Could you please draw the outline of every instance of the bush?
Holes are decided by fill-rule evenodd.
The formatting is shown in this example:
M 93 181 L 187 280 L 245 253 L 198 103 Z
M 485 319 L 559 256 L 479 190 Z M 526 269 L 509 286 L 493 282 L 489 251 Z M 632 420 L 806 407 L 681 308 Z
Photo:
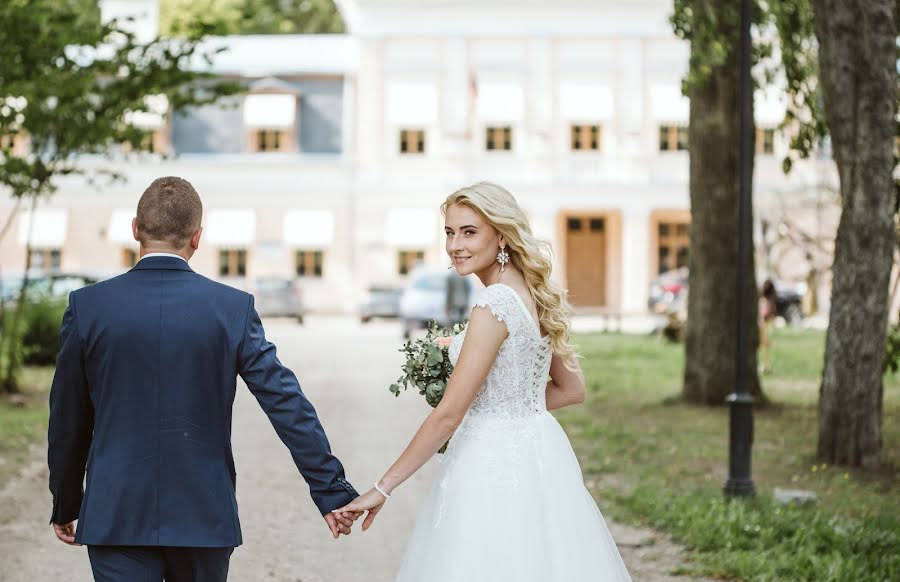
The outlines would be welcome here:
M 24 310 L 21 343 L 25 365 L 51 365 L 55 363 L 60 343 L 60 328 L 66 304 L 57 300 L 42 299 L 29 303 Z M 8 321 L 12 321 L 14 306 L 7 310 L 6 317 Z

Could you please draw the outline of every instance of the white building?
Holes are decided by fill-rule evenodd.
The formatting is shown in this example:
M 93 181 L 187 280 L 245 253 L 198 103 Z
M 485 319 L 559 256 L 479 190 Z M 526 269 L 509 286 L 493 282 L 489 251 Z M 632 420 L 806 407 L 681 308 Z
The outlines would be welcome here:
M 685 150 L 688 104 L 679 89 L 688 64 L 688 45 L 673 35 L 668 19 L 672 0 L 337 0 L 349 31 L 344 35 L 227 37 L 213 41 L 229 48 L 215 61 L 214 72 L 246 82 L 248 93 L 226 106 L 137 121 L 158 128 L 154 143 L 159 150 L 178 154 L 173 161 L 150 156 L 112 163 L 129 181 L 98 190 L 71 179 L 38 211 L 34 235 L 39 260 L 55 269 L 115 272 L 131 266 L 136 248 L 130 236 L 130 220 L 141 192 L 154 177 L 178 174 L 194 183 L 205 203 L 205 234 L 192 265 L 199 272 L 242 286 L 262 275 L 301 276 L 310 309 L 352 312 L 367 284 L 399 281 L 416 259 L 437 265 L 450 264 L 444 254 L 439 203 L 453 190 L 479 180 L 495 180 L 517 196 L 538 235 L 553 241 L 556 278 L 568 288 L 577 307 L 635 314 L 646 310 L 649 283 L 660 271 L 687 263 L 689 222 L 688 155 Z M 777 93 L 756 96 L 758 129 L 755 190 L 758 205 L 779 192 L 808 190 L 820 180 L 821 166 L 801 162 L 787 178 L 780 170 L 785 145 L 775 128 L 785 112 Z M 138 14 L 142 33 L 152 36 L 159 18 L 155 0 L 106 0 L 105 14 Z M 7 236 L 0 250 L 3 271 L 22 270 L 26 222 L 23 218 L 16 236 Z M 107 160 L 87 160 L 86 164 L 109 165 Z

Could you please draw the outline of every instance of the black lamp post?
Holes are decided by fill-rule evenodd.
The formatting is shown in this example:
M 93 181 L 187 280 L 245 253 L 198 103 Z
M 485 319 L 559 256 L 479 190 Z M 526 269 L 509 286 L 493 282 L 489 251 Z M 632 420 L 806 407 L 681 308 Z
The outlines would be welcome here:
M 749 322 L 747 316 L 748 289 L 746 277 L 752 267 L 750 242 L 751 234 L 751 178 L 753 169 L 752 160 L 752 109 L 753 89 L 751 79 L 751 40 L 752 0 L 741 0 L 739 94 L 740 107 L 739 156 L 740 166 L 738 220 L 738 253 L 736 285 L 737 309 L 737 341 L 734 392 L 728 396 L 730 411 L 729 475 L 723 489 L 727 497 L 746 497 L 754 495 L 755 489 L 751 474 L 751 451 L 753 436 L 753 399 L 747 388 L 747 361 Z

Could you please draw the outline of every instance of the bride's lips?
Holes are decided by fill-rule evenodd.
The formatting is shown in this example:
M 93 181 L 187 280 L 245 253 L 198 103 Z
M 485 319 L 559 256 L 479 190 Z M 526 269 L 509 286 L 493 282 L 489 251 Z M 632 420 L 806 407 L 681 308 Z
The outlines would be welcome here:
M 465 263 L 471 257 L 454 257 L 454 261 L 457 265 L 461 265 Z

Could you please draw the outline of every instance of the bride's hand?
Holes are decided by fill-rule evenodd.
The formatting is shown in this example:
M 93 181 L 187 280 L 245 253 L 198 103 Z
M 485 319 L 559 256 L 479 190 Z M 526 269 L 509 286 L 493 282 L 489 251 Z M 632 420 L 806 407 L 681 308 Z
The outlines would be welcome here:
M 343 507 L 332 511 L 345 517 L 349 517 L 355 520 L 364 512 L 368 512 L 363 522 L 362 528 L 364 532 L 370 527 L 379 511 L 381 510 L 386 500 L 386 498 L 374 488 L 373 488 Z

